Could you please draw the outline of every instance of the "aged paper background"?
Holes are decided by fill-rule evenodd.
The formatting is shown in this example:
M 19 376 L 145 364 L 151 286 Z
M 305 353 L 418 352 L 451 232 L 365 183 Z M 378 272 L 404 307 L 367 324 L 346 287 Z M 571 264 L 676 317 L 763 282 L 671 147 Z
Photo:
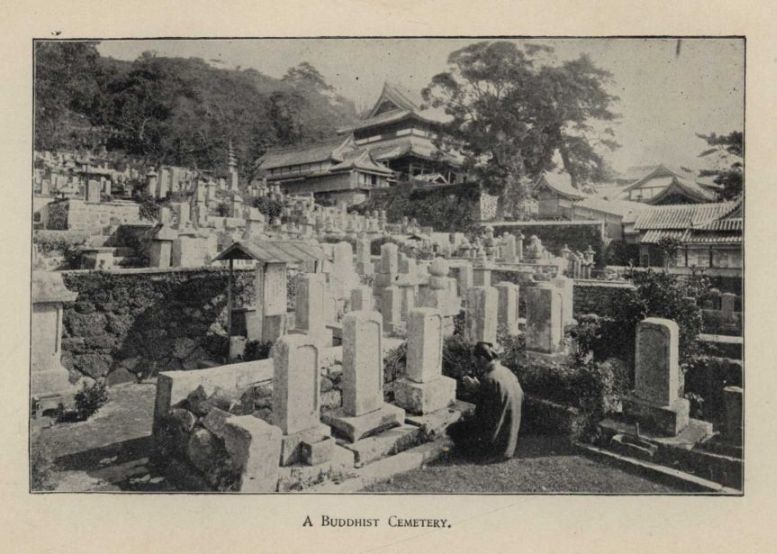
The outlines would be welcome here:
M 179 2 L 130 0 L 103 2 L 70 1 L 4 3 L 0 97 L 2 101 L 2 265 L 2 326 L 3 382 L 0 391 L 0 499 L 0 545 L 6 552 L 309 552 L 411 551 L 416 552 L 502 551 L 513 552 L 768 552 L 777 542 L 775 527 L 775 397 L 774 280 L 777 195 L 775 173 L 776 5 L 774 1 L 601 1 L 445 2 L 429 0 L 332 0 L 326 3 L 282 2 Z M 88 494 L 28 495 L 27 452 L 29 305 L 32 38 L 52 38 L 61 32 L 61 38 L 249 36 L 392 35 L 747 35 L 746 363 L 746 481 L 744 498 L 560 496 L 259 496 Z M 451 529 L 328 529 L 300 527 L 307 513 L 319 520 L 322 513 L 340 517 L 442 517 L 453 521 Z

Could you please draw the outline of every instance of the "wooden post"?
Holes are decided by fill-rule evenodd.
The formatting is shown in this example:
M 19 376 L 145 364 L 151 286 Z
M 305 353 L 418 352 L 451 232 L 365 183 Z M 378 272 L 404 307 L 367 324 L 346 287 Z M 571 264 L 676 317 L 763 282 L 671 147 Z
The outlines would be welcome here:
M 229 257 L 229 273 L 228 277 L 227 298 L 227 329 L 228 337 L 232 337 L 232 322 L 233 300 L 232 295 L 233 273 L 233 258 Z

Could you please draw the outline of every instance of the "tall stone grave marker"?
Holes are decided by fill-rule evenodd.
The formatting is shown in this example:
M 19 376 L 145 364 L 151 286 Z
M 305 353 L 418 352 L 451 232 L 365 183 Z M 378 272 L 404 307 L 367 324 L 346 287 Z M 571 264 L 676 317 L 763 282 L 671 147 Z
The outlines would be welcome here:
M 494 287 L 497 291 L 498 295 L 498 308 L 497 325 L 505 330 L 510 336 L 518 334 L 518 307 L 519 287 L 513 283 L 504 281 L 499 283 Z
M 424 415 L 445 408 L 455 400 L 456 381 L 442 375 L 443 317 L 438 310 L 431 308 L 416 308 L 408 314 L 407 376 L 397 381 L 394 388 L 395 402 L 404 409 L 413 414 Z
M 648 429 L 664 435 L 675 436 L 689 424 L 689 401 L 681 397 L 681 377 L 679 363 L 679 327 L 675 321 L 659 318 L 647 318 L 638 324 L 637 331 L 635 369 L 635 389 L 633 395 L 623 399 L 624 414 L 637 420 L 643 429 Z
M 387 333 L 392 334 L 396 334 L 401 330 L 402 326 L 401 310 L 402 306 L 402 290 L 396 286 L 389 286 L 382 289 L 380 311 L 382 315 L 383 325 Z
M 469 340 L 473 342 L 487 342 L 495 345 L 497 336 L 497 303 L 498 297 L 496 288 L 490 287 L 472 287 L 467 292 L 465 326 Z
M 327 337 L 327 330 L 325 316 L 326 276 L 322 273 L 300 273 L 296 279 L 295 326 L 299 330 L 315 338 L 323 340 L 328 346 L 331 335 Z
M 526 289 L 526 345 L 527 351 L 548 354 L 555 354 L 563 352 L 562 294 L 560 290 L 548 283 L 543 283 Z
M 382 348 L 382 325 L 381 316 L 378 312 L 359 311 L 346 314 L 343 319 L 343 365 L 342 384 L 343 406 L 324 415 L 324 421 L 350 442 L 355 442 L 362 438 L 402 424 L 404 420 L 405 411 L 385 402 L 383 394 L 384 374 Z
M 311 459 L 304 459 L 313 451 L 317 460 L 327 459 L 326 451 L 331 452 L 334 447 L 330 428 L 320 422 L 320 370 L 319 349 L 313 338 L 303 334 L 281 336 L 272 347 L 274 372 L 273 377 L 272 416 L 274 425 L 278 426 L 283 434 L 282 440 L 280 464 L 284 466 L 299 462 L 307 463 Z
M 562 295 L 562 318 L 563 324 L 564 326 L 575 323 L 574 314 L 574 280 L 568 277 L 562 276 L 558 276 L 551 280 L 551 283 L 561 291 Z
M 374 303 L 372 289 L 366 285 L 361 285 L 351 289 L 350 302 L 350 311 L 373 311 L 374 307 Z

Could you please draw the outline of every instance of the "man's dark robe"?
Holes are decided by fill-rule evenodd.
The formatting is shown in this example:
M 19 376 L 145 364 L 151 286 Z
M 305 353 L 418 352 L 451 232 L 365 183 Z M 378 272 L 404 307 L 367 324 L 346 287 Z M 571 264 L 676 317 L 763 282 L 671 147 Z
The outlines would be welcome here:
M 499 363 L 495 363 L 486 374 L 481 377 L 477 396 L 475 413 L 473 419 L 452 425 L 448 431 L 456 444 L 474 453 L 501 458 L 511 458 L 516 450 L 518 433 L 520 428 L 522 404 L 524 394 L 517 379 L 513 373 Z
M 512 372 L 497 362 L 480 380 L 480 384 L 475 415 L 475 424 L 479 429 L 479 437 L 488 444 L 490 453 L 495 456 L 509 458 L 513 457 L 517 444 L 517 439 L 521 421 L 521 413 L 524 394 L 516 377 Z

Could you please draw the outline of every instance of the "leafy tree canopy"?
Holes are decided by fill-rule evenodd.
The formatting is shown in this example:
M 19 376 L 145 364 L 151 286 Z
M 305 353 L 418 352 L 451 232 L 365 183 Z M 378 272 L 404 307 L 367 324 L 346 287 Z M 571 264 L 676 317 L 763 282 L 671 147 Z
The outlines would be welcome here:
M 499 41 L 476 43 L 451 53 L 448 59 L 449 69 L 435 76 L 423 93 L 425 101 L 436 107 L 443 107 L 452 120 L 446 127 L 450 138 L 440 140 L 443 147 L 460 149 L 465 158 L 466 166 L 490 191 L 501 192 L 510 186 L 520 193 L 519 183 L 526 178 L 535 178 L 544 171 L 554 169 L 553 157 L 558 154 L 575 187 L 602 179 L 607 167 L 601 151 L 616 148 L 613 130 L 600 124 L 618 117 L 610 108 L 617 99 L 605 89 L 611 74 L 595 66 L 587 55 L 561 63 L 554 61 L 552 48 L 534 45 L 519 46 L 512 42 Z
M 697 134 L 698 137 L 706 141 L 713 149 L 706 150 L 699 155 L 709 155 L 715 151 L 715 147 L 721 147 L 729 154 L 736 156 L 730 167 L 711 172 L 715 176 L 714 182 L 723 186 L 720 196 L 722 200 L 731 200 L 739 197 L 744 191 L 744 167 L 743 163 L 744 145 L 744 137 L 741 131 L 733 131 L 727 134 L 719 135 L 713 132 L 708 135 Z
M 104 145 L 109 149 L 144 158 L 151 162 L 218 170 L 225 169 L 230 140 L 242 174 L 250 179 L 255 168 L 254 163 L 269 147 L 317 140 L 331 135 L 340 127 L 355 120 L 356 112 L 353 104 L 334 93 L 319 72 L 307 62 L 290 69 L 284 79 L 273 79 L 253 69 L 219 69 L 198 58 L 166 58 L 147 51 L 132 63 L 100 57 L 96 42 L 45 41 L 35 44 L 35 146 L 40 149 L 74 149 Z

